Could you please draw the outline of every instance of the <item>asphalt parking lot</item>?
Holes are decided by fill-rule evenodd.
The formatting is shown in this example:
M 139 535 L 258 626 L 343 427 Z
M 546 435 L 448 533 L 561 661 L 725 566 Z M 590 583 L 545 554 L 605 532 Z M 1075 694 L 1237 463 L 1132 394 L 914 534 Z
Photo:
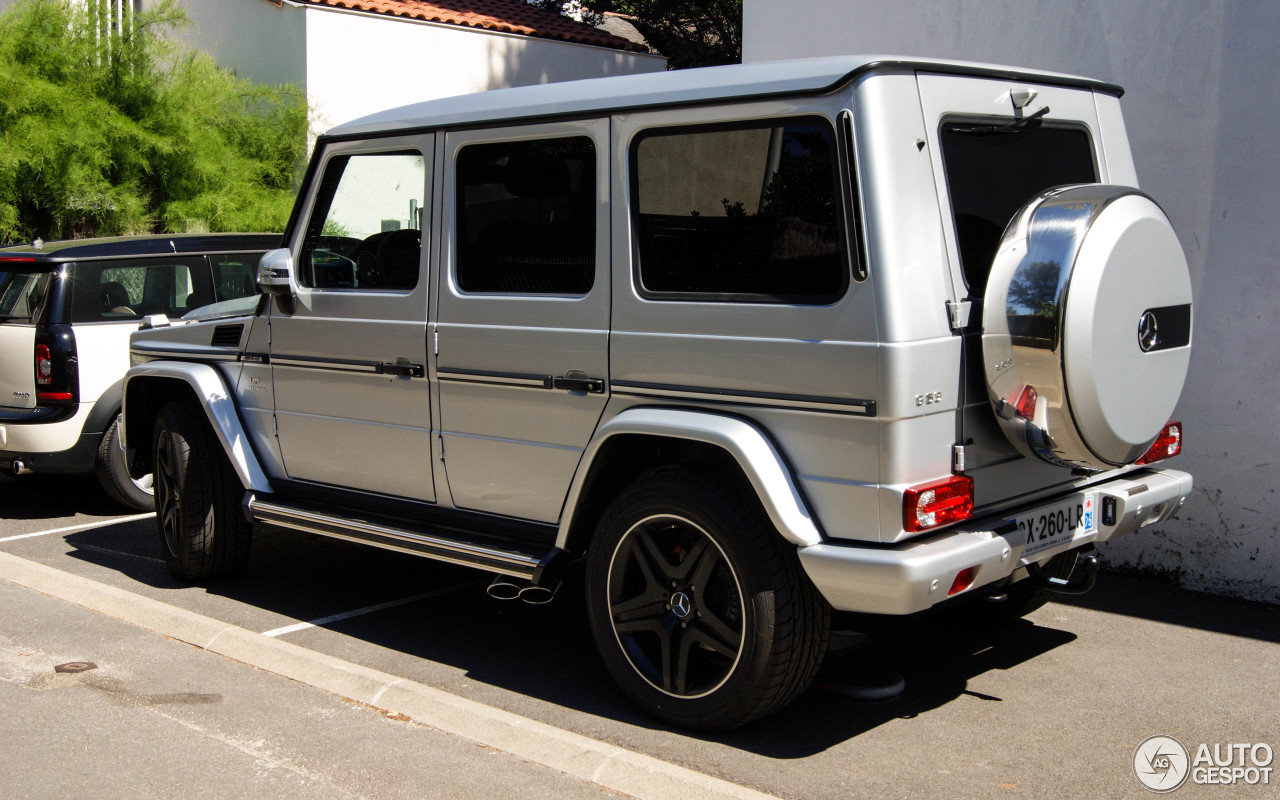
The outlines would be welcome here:
M 1140 578 L 1105 574 L 1090 595 L 1052 603 L 1019 623 L 995 631 L 960 629 L 937 616 L 899 620 L 840 618 L 842 650 L 829 659 L 819 686 L 783 712 L 739 731 L 710 737 L 663 729 L 631 708 L 611 684 L 594 651 L 586 623 L 580 579 L 571 576 L 554 602 L 540 606 L 490 599 L 483 591 L 488 575 L 289 531 L 260 527 L 249 571 L 241 579 L 197 588 L 175 582 L 159 560 L 153 519 L 121 512 L 87 479 L 0 479 L 0 553 L 277 640 L 561 731 L 781 798 L 1142 797 L 1148 793 L 1133 774 L 1134 750 L 1150 736 L 1173 735 L 1194 753 L 1198 744 L 1265 743 L 1280 750 L 1280 608 L 1188 592 Z M 416 786 L 426 796 L 493 796 L 495 781 L 507 781 L 509 796 L 610 796 L 601 788 L 547 769 L 461 739 L 296 683 L 278 691 L 263 683 L 262 671 L 0 580 L 0 598 L 10 597 L 0 628 L 0 662 L 43 651 L 105 664 L 151 648 L 165 648 L 153 658 L 187 663 L 185 691 L 232 717 L 254 716 L 257 695 L 308 721 L 300 732 L 283 723 L 265 734 L 277 756 L 323 742 L 341 753 L 324 792 L 306 790 L 306 774 L 292 777 L 294 796 L 400 796 L 400 788 Z M 24 694 L 22 723 L 1 736 L 78 736 L 57 692 Z M 42 796 L 28 787 L 59 787 L 65 763 L 43 758 L 39 749 L 0 747 L 0 775 L 27 775 L 22 796 Z M 228 769 L 210 774 L 215 797 L 275 796 L 264 783 L 275 772 Z M 394 784 L 342 783 L 342 775 L 361 771 L 351 753 L 368 752 L 366 766 L 390 751 L 413 762 Z M 1175 794 L 1197 797 L 1276 797 L 1280 776 L 1263 785 L 1183 785 Z M 0 665 L 0 687 L 39 687 L 45 679 Z M 863 700 L 857 689 L 891 686 L 900 677 L 906 687 L 891 699 Z M 199 703 L 166 713 L 197 727 Z M 159 783 L 133 796 L 170 796 Z M 136 779 L 144 786 L 151 771 L 139 767 Z M 30 618 L 49 615 L 48 627 Z

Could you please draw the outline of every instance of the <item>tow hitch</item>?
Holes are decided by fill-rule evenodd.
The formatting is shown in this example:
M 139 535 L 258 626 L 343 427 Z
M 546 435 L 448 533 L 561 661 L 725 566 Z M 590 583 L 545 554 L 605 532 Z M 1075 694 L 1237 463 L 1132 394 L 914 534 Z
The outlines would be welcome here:
M 1099 569 L 1098 554 L 1092 545 L 1088 545 L 1078 553 L 1075 567 L 1067 578 L 1052 577 L 1047 575 L 1036 562 L 1026 564 L 1029 579 L 1048 591 L 1063 594 L 1084 594 L 1094 587 Z

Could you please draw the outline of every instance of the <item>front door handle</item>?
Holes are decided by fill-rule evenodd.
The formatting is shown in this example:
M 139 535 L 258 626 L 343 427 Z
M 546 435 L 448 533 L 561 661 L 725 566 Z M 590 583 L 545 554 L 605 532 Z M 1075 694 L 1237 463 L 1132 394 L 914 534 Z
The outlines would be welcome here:
M 575 392 L 594 393 L 604 393 L 604 380 L 582 377 L 555 377 L 553 381 L 553 389 Z

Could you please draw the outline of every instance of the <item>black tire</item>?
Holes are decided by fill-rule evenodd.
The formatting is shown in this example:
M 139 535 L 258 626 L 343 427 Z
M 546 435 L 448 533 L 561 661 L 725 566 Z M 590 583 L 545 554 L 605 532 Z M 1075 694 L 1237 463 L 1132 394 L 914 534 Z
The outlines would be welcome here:
M 604 663 L 624 693 L 644 710 L 666 722 L 687 728 L 721 730 L 742 725 L 789 704 L 812 684 L 828 645 L 830 608 L 800 567 L 796 550 L 767 523 L 754 503 L 708 476 L 675 469 L 638 480 L 611 504 L 600 522 L 587 559 L 587 603 L 591 628 Z
M 183 580 L 201 581 L 234 576 L 243 570 L 248 561 L 252 540 L 252 525 L 240 510 L 243 488 L 199 411 L 182 402 L 170 402 L 161 407 L 156 418 L 153 435 L 157 524 L 162 554 L 170 573 Z
M 129 474 L 124 452 L 119 446 L 119 420 L 113 422 L 104 434 L 100 443 L 95 464 L 95 472 L 102 487 L 112 500 L 129 508 L 141 511 L 148 511 L 155 509 L 152 476 L 148 475 L 136 481 Z
M 1001 593 L 1005 598 L 1001 600 L 988 599 L 980 593 L 971 596 L 950 610 L 956 621 L 981 627 L 990 627 L 1004 625 L 1020 619 L 1044 606 L 1056 594 L 1043 588 L 1028 578 L 1005 588 Z M 1068 579 L 1075 568 L 1078 554 L 1075 549 L 1054 556 L 1040 566 L 1046 577 Z

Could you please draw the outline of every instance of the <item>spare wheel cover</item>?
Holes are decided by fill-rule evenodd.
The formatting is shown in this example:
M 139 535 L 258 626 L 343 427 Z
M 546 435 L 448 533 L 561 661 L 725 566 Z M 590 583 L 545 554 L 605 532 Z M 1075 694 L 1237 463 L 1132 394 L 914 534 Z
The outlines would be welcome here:
M 1027 204 L 1010 222 L 994 261 L 984 302 L 983 364 L 992 403 L 1005 434 L 1020 451 L 1056 465 L 1101 470 L 1132 463 L 1146 452 L 1174 411 L 1188 370 L 1191 336 L 1191 286 L 1185 257 L 1167 217 L 1155 202 L 1134 188 L 1094 184 L 1050 189 Z

